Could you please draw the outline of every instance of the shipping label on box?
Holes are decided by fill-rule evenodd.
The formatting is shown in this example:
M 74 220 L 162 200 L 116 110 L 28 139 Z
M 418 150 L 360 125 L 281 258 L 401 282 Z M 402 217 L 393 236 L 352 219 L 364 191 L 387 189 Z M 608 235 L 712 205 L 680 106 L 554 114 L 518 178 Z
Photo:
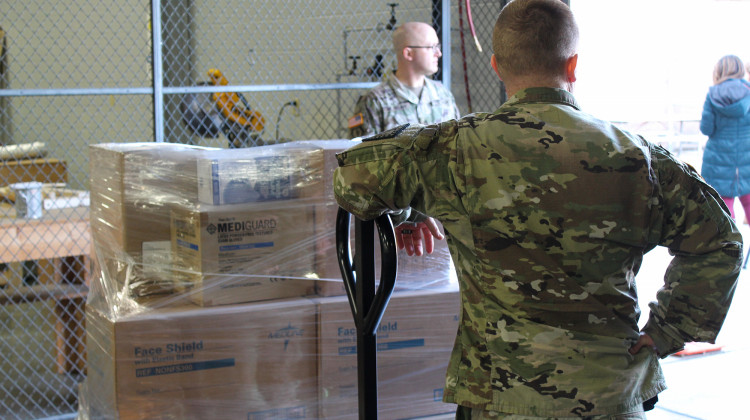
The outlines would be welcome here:
M 315 307 L 308 299 L 293 299 L 244 305 L 230 305 L 212 308 L 201 308 L 193 306 L 161 308 L 112 321 L 94 310 L 87 310 L 90 361 L 89 372 L 81 399 L 87 403 L 86 411 L 100 414 L 104 418 L 134 419 L 151 418 L 205 419 L 212 418 L 264 419 L 273 418 L 317 418 L 316 342 L 317 338 Z
M 440 291 L 408 292 L 395 293 L 390 300 L 377 331 L 378 413 L 382 418 L 413 418 L 455 411 L 456 405 L 441 403 L 447 367 L 458 327 L 459 295 L 457 290 L 449 289 Z M 351 418 L 353 407 L 357 407 L 357 333 L 347 298 L 342 297 L 317 298 L 318 305 L 320 418 L 338 419 Z
M 314 293 L 314 280 L 309 279 L 314 270 L 314 243 L 308 239 L 313 235 L 313 215 L 305 201 L 289 200 L 264 204 L 249 204 L 218 206 L 201 206 L 197 208 L 174 208 L 172 215 L 172 246 L 176 269 L 184 273 L 187 281 L 193 285 L 192 290 L 188 292 L 192 301 L 206 306 L 254 301 L 306 295 Z

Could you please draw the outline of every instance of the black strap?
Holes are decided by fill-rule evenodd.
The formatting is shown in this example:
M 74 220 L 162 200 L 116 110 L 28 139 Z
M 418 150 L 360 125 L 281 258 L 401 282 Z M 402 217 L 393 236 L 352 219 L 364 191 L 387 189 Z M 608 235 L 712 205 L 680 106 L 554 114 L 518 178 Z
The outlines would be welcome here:
M 654 396 L 654 397 L 643 402 L 643 407 L 644 411 L 649 411 L 654 409 L 656 404 L 658 401 L 658 396 Z

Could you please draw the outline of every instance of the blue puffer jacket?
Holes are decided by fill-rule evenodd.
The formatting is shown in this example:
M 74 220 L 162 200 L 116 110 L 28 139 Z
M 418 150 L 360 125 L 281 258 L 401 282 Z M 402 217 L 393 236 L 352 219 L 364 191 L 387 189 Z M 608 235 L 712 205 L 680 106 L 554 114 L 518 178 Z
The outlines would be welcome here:
M 722 197 L 733 197 L 750 194 L 750 112 L 750 84 L 746 80 L 730 79 L 710 88 L 705 101 L 699 130 L 708 137 L 704 152 L 701 172 L 706 181 L 715 188 Z

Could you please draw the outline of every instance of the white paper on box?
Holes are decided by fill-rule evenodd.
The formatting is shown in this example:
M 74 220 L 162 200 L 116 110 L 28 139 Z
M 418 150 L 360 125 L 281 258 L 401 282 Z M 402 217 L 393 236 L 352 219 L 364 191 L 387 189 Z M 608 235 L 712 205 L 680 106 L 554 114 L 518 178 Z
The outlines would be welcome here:
M 171 241 L 153 241 L 143 242 L 142 247 L 142 254 L 143 274 L 150 277 L 167 278 L 171 275 Z
M 197 176 L 199 201 L 204 204 L 214 205 L 235 204 L 291 199 L 300 197 L 304 189 L 320 180 L 321 176 L 320 172 L 321 158 L 320 148 L 314 145 L 294 142 L 240 149 L 225 149 L 204 154 L 197 164 Z

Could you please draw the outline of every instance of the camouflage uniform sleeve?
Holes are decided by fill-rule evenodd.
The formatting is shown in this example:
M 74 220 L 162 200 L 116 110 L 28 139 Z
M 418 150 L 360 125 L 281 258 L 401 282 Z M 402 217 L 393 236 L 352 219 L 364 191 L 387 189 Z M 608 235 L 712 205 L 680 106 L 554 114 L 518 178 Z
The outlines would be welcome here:
M 380 124 L 378 116 L 377 104 L 373 100 L 369 94 L 360 96 L 355 107 L 353 114 L 349 121 L 349 138 L 362 137 L 367 137 L 375 134 Z
M 449 157 L 431 149 L 432 141 L 437 138 L 438 126 L 407 125 L 407 124 L 384 132 L 374 137 L 365 140 L 359 145 L 337 155 L 339 165 L 334 174 L 334 196 L 341 207 L 363 220 L 370 220 L 387 213 L 400 216 L 393 219 L 397 223 L 404 220 L 415 221 L 425 216 L 425 197 L 430 194 L 424 190 L 424 185 L 420 181 L 437 173 L 446 173 L 434 169 L 447 166 L 447 162 L 438 161 Z
M 653 231 L 659 236 L 652 238 L 653 243 L 665 246 L 674 257 L 668 268 L 664 278 L 664 284 L 657 293 L 657 301 L 649 303 L 650 313 L 649 320 L 642 330 L 651 336 L 661 357 L 665 357 L 683 348 L 685 343 L 693 341 L 714 343 L 725 318 L 734 293 L 742 262 L 742 238 L 723 201 L 713 188 L 706 184 L 693 168 L 676 160 L 670 153 L 658 146 L 651 145 L 653 165 L 659 186 L 657 217 Z

